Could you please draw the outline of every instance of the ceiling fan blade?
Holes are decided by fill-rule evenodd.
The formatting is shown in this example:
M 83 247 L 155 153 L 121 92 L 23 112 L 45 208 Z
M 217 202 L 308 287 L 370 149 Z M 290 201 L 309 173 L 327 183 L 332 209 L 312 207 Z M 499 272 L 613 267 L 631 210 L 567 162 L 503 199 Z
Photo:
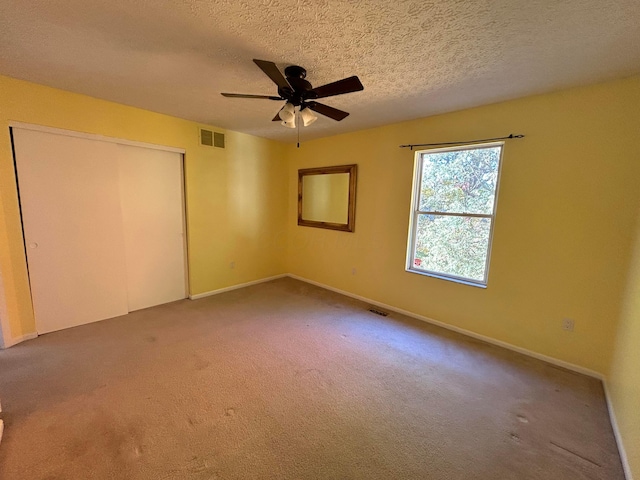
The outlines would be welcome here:
M 347 117 L 350 113 L 316 102 L 308 102 L 307 104 L 310 109 L 316 112 L 338 121 L 340 121 Z
M 353 76 L 312 89 L 312 92 L 316 92 L 314 98 L 322 98 L 359 91 L 365 89 L 357 76 Z
M 291 86 L 274 63 L 273 62 L 255 59 L 253 59 L 254 63 L 280 88 L 285 89 L 291 89 Z
M 247 98 L 260 99 L 281 100 L 285 100 L 282 98 L 277 96 L 257 95 L 245 94 L 225 93 L 221 93 L 222 96 L 232 98 Z
M 278 112 L 272 120 L 272 121 L 276 122 L 274 121 L 280 121 L 280 122 L 282 121 L 279 115 L 280 112 Z

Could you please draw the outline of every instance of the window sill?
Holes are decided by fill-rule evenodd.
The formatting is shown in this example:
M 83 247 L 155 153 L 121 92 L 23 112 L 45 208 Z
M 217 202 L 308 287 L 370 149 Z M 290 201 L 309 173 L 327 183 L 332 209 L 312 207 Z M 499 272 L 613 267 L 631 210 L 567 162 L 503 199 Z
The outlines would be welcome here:
M 487 288 L 487 284 L 483 283 L 478 283 L 460 278 L 451 276 L 448 276 L 431 272 L 423 271 L 415 269 L 410 268 L 406 268 L 405 271 L 407 272 L 439 279 L 461 284 L 480 288 L 485 289 Z

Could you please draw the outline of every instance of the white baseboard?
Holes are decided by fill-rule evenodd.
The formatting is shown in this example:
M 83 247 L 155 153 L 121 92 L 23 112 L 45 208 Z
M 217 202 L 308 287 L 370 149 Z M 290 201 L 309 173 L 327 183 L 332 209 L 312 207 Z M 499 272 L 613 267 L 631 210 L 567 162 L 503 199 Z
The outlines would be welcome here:
M 13 337 L 4 339 L 4 345 L 1 347 L 4 349 L 11 347 L 24 341 L 25 341 L 36 338 L 39 335 L 35 332 L 27 334 L 25 334 L 18 337 Z
M 362 301 L 392 311 L 438 326 L 473 338 L 526 355 L 560 367 L 586 375 L 600 380 L 604 380 L 604 375 L 598 372 L 567 362 L 548 356 L 520 347 L 486 336 L 433 319 L 405 310 L 339 289 L 311 280 L 292 274 L 288 274 L 289 277 Z
M 191 295 L 189 295 L 189 299 L 194 300 L 223 293 L 234 290 L 274 280 L 288 276 L 287 274 L 281 274 L 273 276 L 244 283 L 222 288 L 202 293 Z
M 615 438 L 618 448 L 626 480 L 633 480 L 633 477 L 628 459 L 619 428 L 615 412 L 608 387 L 608 381 L 603 379 L 603 384 L 608 411 Z

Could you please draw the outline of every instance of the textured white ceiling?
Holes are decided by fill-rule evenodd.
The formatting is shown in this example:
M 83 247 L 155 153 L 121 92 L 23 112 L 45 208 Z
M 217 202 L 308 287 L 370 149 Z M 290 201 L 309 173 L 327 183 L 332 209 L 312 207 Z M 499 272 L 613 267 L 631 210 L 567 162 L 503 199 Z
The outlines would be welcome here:
M 274 139 L 293 141 L 296 133 L 271 121 L 281 104 L 267 100 L 230 99 L 220 96 L 220 91 L 276 95 L 276 87 L 251 60 L 255 58 L 274 61 L 282 68 L 293 63 L 307 68 L 307 79 L 315 86 L 357 74 L 365 87 L 364 91 L 322 100 L 327 104 L 352 113 L 340 123 L 323 117 L 301 131 L 302 139 L 316 138 L 538 93 L 640 73 L 640 0 L 451 0 L 431 1 L 409 0 L 29 0 L 1 0 L 0 5 L 0 73 L 6 75 L 201 122 Z

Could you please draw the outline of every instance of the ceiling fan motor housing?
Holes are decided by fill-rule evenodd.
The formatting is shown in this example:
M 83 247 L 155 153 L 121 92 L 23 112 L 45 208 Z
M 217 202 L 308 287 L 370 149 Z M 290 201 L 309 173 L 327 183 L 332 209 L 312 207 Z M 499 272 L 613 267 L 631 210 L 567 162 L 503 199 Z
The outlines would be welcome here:
M 279 95 L 295 106 L 299 106 L 304 104 L 305 100 L 316 98 L 315 92 L 312 91 L 313 88 L 310 82 L 306 81 L 306 71 L 302 66 L 292 65 L 285 68 L 284 72 L 287 80 L 292 88 L 282 87 L 284 88 L 278 88 Z

